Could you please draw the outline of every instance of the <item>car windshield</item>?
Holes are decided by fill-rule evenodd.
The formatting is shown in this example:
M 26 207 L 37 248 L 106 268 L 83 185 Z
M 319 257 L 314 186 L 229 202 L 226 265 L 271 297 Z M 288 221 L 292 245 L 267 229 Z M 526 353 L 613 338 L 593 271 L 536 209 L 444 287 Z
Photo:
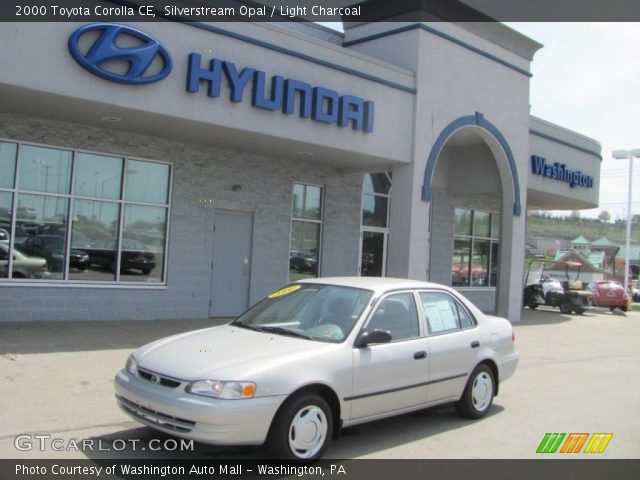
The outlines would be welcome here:
M 314 284 L 293 284 L 275 292 L 233 321 L 232 325 L 265 332 L 299 337 L 326 342 L 342 342 L 352 330 L 372 296 L 372 291 L 348 287 Z

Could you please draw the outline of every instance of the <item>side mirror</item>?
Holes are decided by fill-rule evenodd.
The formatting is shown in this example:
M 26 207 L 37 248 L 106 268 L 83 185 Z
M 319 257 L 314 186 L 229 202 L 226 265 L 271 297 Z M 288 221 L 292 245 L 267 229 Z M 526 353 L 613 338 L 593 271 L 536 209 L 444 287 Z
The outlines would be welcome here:
M 357 348 L 362 348 L 366 347 L 371 344 L 389 343 L 392 339 L 392 335 L 389 331 L 381 330 L 377 330 L 370 331 L 365 331 L 360 334 L 357 338 L 353 346 Z

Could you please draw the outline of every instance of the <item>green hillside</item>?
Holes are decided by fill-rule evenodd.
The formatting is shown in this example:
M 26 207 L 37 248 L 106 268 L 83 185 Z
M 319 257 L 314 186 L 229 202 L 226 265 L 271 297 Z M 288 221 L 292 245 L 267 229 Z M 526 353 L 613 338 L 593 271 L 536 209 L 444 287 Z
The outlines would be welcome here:
M 626 222 L 621 220 L 613 222 L 605 222 L 599 219 L 581 218 L 576 213 L 563 217 L 556 217 L 543 213 L 535 212 L 528 215 L 526 231 L 528 238 L 541 236 L 551 238 L 571 240 L 581 235 L 592 241 L 604 237 L 624 245 L 626 237 Z M 640 242 L 640 215 L 633 215 L 631 239 Z

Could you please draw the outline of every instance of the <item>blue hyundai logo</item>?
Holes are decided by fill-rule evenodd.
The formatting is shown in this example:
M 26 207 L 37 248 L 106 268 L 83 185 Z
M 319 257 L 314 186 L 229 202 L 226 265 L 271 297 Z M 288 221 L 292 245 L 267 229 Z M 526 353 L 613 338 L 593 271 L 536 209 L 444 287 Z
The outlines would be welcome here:
M 172 61 L 169 52 L 158 40 L 134 28 L 128 26 L 106 23 L 96 23 L 80 27 L 70 36 L 68 44 L 69 50 L 74 59 L 83 67 L 92 73 L 110 81 L 127 84 L 146 84 L 158 81 L 166 77 L 172 71 Z M 85 54 L 80 50 L 79 43 L 80 39 L 85 33 L 99 31 L 99 36 Z M 128 68 L 125 74 L 107 69 L 115 62 L 124 61 L 128 63 Z M 118 42 L 123 37 L 131 37 L 142 43 L 141 45 L 126 47 L 119 46 Z M 158 72 L 145 75 L 158 55 L 163 63 L 162 69 Z

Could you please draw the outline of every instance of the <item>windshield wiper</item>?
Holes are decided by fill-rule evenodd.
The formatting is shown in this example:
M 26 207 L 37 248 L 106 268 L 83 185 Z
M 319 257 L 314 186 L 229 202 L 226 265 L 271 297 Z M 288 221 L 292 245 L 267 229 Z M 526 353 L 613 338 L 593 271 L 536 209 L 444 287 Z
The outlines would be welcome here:
M 232 322 L 231 325 L 243 328 L 261 332 L 263 331 L 262 327 L 252 325 L 238 322 Z
M 285 335 L 312 340 L 313 338 L 312 336 L 296 331 L 288 329 L 282 327 L 272 326 L 262 326 L 256 329 L 265 332 L 277 333 L 280 334 Z

